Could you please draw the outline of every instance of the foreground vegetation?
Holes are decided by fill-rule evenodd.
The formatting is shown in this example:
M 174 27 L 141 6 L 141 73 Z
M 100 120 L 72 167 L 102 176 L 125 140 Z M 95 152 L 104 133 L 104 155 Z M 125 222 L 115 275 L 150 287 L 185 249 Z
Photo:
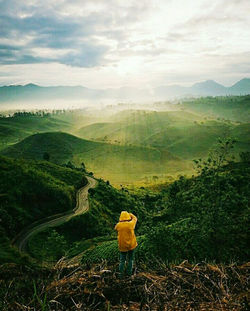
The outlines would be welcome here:
M 249 306 L 248 297 L 248 273 L 249 265 L 222 265 L 208 264 L 204 262 L 193 265 L 186 261 L 178 265 L 172 265 L 167 267 L 163 265 L 156 271 L 146 271 L 142 268 L 138 268 L 135 276 L 131 279 L 120 280 L 116 272 L 119 266 L 109 266 L 104 262 L 87 270 L 80 266 L 68 267 L 62 263 L 58 263 L 53 270 L 49 269 L 32 269 L 25 267 L 5 265 L 0 267 L 0 279 L 1 283 L 0 296 L 0 307 L 2 311 L 13 310 L 45 310 L 49 311 L 56 310 L 66 311 L 73 310 L 100 311 L 118 311 L 132 310 L 136 311 L 157 310 L 187 310 L 191 311 L 210 310 L 247 311 Z

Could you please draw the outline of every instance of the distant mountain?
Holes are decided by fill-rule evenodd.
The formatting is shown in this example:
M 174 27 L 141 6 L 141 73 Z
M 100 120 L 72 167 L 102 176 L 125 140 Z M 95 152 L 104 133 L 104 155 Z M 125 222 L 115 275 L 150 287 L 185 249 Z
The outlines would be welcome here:
M 68 100 L 72 99 L 95 98 L 99 97 L 100 98 L 104 96 L 103 91 L 101 90 L 94 90 L 81 86 L 57 86 L 43 87 L 33 84 L 28 84 L 23 86 L 21 85 L 13 85 L 0 87 L 0 102 L 15 100 L 36 100 L 59 99 L 68 99 Z
M 68 100 L 82 100 L 86 99 L 97 100 L 109 99 L 124 100 L 151 100 L 164 99 L 173 97 L 194 96 L 208 96 L 231 95 L 243 95 L 250 94 L 250 78 L 244 78 L 230 87 L 226 87 L 212 80 L 196 83 L 190 87 L 186 87 L 178 85 L 162 86 L 157 87 L 151 90 L 147 89 L 140 89 L 129 87 L 124 87 L 116 89 L 91 89 L 81 86 L 64 86 L 42 87 L 31 83 L 23 86 L 21 85 L 0 86 L 0 102 L 18 101 L 45 100 L 61 99 Z
M 191 92 L 196 95 L 217 95 L 226 94 L 227 92 L 227 88 L 220 84 L 212 80 L 207 80 L 207 81 L 194 84 L 191 88 Z
M 155 95 L 159 97 L 184 96 L 209 96 L 232 95 L 243 95 L 250 94 L 250 78 L 244 78 L 236 83 L 230 87 L 226 87 L 212 80 L 208 80 L 203 82 L 196 83 L 190 87 L 185 87 L 177 85 L 169 86 L 162 86 L 155 89 Z
M 245 78 L 239 81 L 229 88 L 231 93 L 231 94 L 238 95 L 238 94 L 243 95 L 250 94 L 250 80 L 249 78 Z

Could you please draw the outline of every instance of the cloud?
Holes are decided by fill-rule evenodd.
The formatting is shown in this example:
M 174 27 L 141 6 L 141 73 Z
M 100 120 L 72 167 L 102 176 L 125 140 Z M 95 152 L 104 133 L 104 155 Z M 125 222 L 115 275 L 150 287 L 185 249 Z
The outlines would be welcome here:
M 28 36 L 30 41 L 20 46 L 19 50 L 14 53 L 12 47 L 6 48 L 2 54 L 1 64 L 8 64 L 14 63 L 19 64 L 31 62 L 57 62 L 68 65 L 83 67 L 89 67 L 101 65 L 104 66 L 109 62 L 104 58 L 112 48 L 112 43 L 124 40 L 127 36 L 123 24 L 127 26 L 137 21 L 140 13 L 142 14 L 145 7 L 143 4 L 137 5 L 133 4 L 126 7 L 120 2 L 110 1 L 108 7 L 105 1 L 95 1 L 97 10 L 93 10 L 92 1 L 76 1 L 73 3 L 70 1 L 57 1 L 57 5 L 51 5 L 49 1 L 43 1 L 43 5 L 38 1 L 19 1 L 11 0 L 7 3 L 1 0 L 0 5 L 2 14 L 0 17 L 0 41 L 7 38 L 13 41 L 13 46 L 22 39 Z M 32 55 L 32 49 L 42 47 L 56 49 L 69 49 L 73 50 L 66 55 L 46 58 Z M 102 9 L 98 10 L 98 4 L 99 4 Z M 67 15 L 67 10 L 72 13 Z M 82 11 L 84 5 L 86 10 Z M 7 48 L 10 54 L 6 53 Z
M 1 49 L 1 63 L 4 64 L 16 63 L 16 64 L 40 62 L 48 62 L 55 61 L 69 65 L 84 67 L 97 66 L 103 58 L 108 48 L 92 39 L 91 24 L 94 28 L 94 22 L 93 18 L 82 21 L 67 18 L 61 19 L 56 16 L 42 17 L 35 15 L 23 18 L 7 16 L 0 16 L 0 38 L 7 38 L 13 42 L 13 45 L 9 45 Z M 73 49 L 74 51 L 65 56 L 51 57 L 46 58 L 32 55 L 32 49 L 38 47 L 47 47 L 57 49 Z M 17 48 L 15 43 L 28 36 L 30 38 L 28 43 L 21 45 Z
M 38 64 L 46 65 L 48 83 L 56 84 L 60 71 L 60 81 L 64 80 L 66 85 L 70 77 L 77 84 L 83 84 L 90 85 L 98 82 L 97 88 L 111 84 L 121 85 L 149 84 L 156 85 L 164 84 L 172 79 L 174 83 L 186 82 L 188 75 L 196 81 L 206 76 L 215 80 L 219 70 L 222 77 L 237 76 L 248 72 L 249 62 L 244 55 L 250 51 L 250 21 L 247 14 L 250 9 L 250 0 L 235 0 L 231 1 L 223 0 L 195 0 L 191 2 L 183 0 L 108 0 L 59 0 L 55 1 L 47 0 L 0 0 L 0 75 L 5 77 L 7 68 L 13 75 L 13 81 L 25 81 L 35 79 L 37 83 L 46 81 L 45 77 L 35 71 Z

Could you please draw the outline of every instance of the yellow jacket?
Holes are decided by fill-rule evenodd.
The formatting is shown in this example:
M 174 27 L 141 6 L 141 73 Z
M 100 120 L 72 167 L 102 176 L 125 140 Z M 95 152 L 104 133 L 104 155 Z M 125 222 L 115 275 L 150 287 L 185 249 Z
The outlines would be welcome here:
M 137 219 L 138 218 L 131 213 L 126 212 L 128 211 L 122 211 L 119 219 L 119 223 L 116 224 L 115 229 L 118 233 L 118 242 L 119 250 L 122 252 L 126 252 L 134 249 L 138 245 L 136 239 L 134 231 L 136 225 Z

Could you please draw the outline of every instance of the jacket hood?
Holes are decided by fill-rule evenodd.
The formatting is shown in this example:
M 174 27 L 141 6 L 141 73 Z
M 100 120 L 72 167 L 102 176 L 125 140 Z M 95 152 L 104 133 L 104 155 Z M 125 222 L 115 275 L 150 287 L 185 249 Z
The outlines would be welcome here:
M 126 211 L 122 211 L 120 215 L 119 221 L 126 221 L 131 220 L 131 218 L 130 214 Z

